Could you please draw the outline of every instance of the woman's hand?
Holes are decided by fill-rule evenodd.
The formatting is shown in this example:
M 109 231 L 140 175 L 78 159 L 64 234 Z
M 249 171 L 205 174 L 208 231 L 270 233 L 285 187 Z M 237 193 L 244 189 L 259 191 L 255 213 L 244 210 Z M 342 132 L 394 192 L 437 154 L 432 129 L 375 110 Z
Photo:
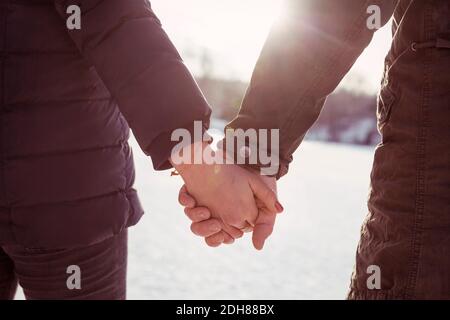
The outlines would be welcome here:
M 221 221 L 212 217 L 210 210 L 205 207 L 197 206 L 195 199 L 188 193 L 186 186 L 184 186 L 180 189 L 179 198 L 179 203 L 185 207 L 185 213 L 192 222 L 191 227 L 192 232 L 199 236 L 204 237 L 206 242 L 209 246 L 216 247 L 223 243 L 230 244 L 234 242 L 234 238 L 222 229 L 221 231 L 213 232 L 219 229 L 221 225 Z M 255 222 L 254 228 L 250 228 L 246 231 L 253 231 L 253 244 L 256 249 L 261 250 L 267 238 L 271 235 L 275 223 L 276 215 L 266 208 L 264 202 L 257 200 L 256 204 L 258 208 L 258 216 Z M 261 176 L 260 178 L 276 195 L 276 182 L 275 178 Z M 279 213 L 284 210 L 278 202 L 277 205 L 277 212 Z

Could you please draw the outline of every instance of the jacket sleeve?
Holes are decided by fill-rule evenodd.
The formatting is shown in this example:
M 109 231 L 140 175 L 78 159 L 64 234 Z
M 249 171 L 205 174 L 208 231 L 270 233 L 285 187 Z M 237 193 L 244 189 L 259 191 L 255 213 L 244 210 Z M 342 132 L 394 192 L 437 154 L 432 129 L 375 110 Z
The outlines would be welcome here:
M 95 69 L 118 104 L 120 109 L 130 126 L 140 146 L 146 154 L 151 156 L 155 169 L 170 169 L 169 157 L 175 142 L 169 141 L 173 129 L 184 128 L 192 132 L 196 120 L 204 122 L 204 131 L 209 124 L 210 109 L 195 81 L 180 57 L 177 51 L 162 28 L 160 22 L 152 10 L 149 1 L 145 0 L 54 0 L 56 9 L 65 22 L 68 17 L 67 8 L 71 5 L 78 5 L 81 9 L 81 30 L 67 30 L 80 52 Z
M 255 68 L 238 116 L 228 125 L 226 129 L 279 129 L 279 150 L 268 150 L 279 154 L 279 163 L 278 178 L 287 173 L 289 164 L 292 160 L 292 154 L 300 144 L 307 131 L 317 119 L 327 97 L 336 87 L 371 40 L 374 32 L 367 27 L 367 20 L 371 15 L 368 11 L 369 5 L 376 5 L 380 8 L 382 25 L 389 20 L 395 8 L 396 0 L 293 0 L 287 1 L 286 16 L 274 25 L 265 44 Z

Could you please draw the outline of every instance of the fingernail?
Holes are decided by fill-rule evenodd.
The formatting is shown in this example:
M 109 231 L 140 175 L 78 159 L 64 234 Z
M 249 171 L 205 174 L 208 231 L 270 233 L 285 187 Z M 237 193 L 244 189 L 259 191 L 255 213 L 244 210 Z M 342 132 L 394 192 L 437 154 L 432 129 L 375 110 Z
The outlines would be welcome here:
M 214 224 L 211 228 L 211 232 L 219 232 L 221 230 L 221 226 L 220 226 L 216 224 Z
M 228 244 L 232 244 L 236 241 L 232 238 L 224 243 Z
M 279 213 L 283 212 L 284 209 L 282 205 L 277 201 L 276 200 L 275 206 Z

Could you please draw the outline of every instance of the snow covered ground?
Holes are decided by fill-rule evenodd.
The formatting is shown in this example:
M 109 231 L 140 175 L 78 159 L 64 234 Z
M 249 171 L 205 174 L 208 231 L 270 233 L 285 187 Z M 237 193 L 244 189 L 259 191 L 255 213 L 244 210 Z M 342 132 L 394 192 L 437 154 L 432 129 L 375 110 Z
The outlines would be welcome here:
M 178 177 L 170 177 L 168 172 L 156 173 L 152 171 L 149 160 L 134 147 L 137 170 L 137 187 L 147 212 L 140 224 L 130 231 L 129 278 L 128 298 L 132 299 L 341 299 L 345 297 L 354 261 L 360 226 L 367 212 L 366 203 L 373 148 L 348 146 L 313 142 L 305 142 L 297 153 L 289 174 L 279 182 L 279 195 L 286 212 L 279 216 L 275 231 L 262 252 L 258 252 L 253 249 L 248 235 L 231 246 L 212 249 L 205 246 L 202 240 L 193 236 L 189 230 L 189 223 L 182 210 L 177 203 L 177 193 L 182 180 Z
M 373 151 L 373 147 L 358 147 L 305 141 L 297 152 L 289 174 L 279 182 L 279 196 L 286 212 L 279 216 L 275 231 L 262 252 L 253 250 L 248 234 L 234 245 L 212 249 L 203 244 L 203 240 L 192 235 L 189 229 L 189 223 L 177 201 L 177 194 L 182 180 L 178 177 L 171 177 L 169 172 L 153 172 L 150 160 L 141 153 L 135 142 L 132 142 L 137 170 L 136 188 L 139 192 L 146 214 L 138 225 L 130 230 L 128 292 L 128 299 L 341 299 L 345 298 L 354 261 L 360 226 L 367 212 L 366 202 Z M 18 298 L 24 297 L 19 293 Z

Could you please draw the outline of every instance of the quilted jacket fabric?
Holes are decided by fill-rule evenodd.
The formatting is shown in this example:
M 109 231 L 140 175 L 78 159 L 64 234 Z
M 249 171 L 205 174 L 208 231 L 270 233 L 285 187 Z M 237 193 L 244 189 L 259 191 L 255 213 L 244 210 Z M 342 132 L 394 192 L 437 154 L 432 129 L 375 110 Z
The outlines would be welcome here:
M 207 126 L 210 108 L 152 10 L 147 0 L 82 0 L 76 1 L 42 0 L 1 0 L 0 6 L 0 244 L 19 244 L 30 247 L 56 248 L 88 245 L 105 239 L 138 222 L 143 212 L 133 185 L 134 175 L 132 152 L 127 142 L 130 127 L 144 152 L 150 156 L 156 169 L 170 168 L 168 160 L 172 146 L 170 135 L 175 128 L 190 128 L 194 120 L 202 120 Z M 76 4 L 81 8 L 81 29 L 69 30 L 66 25 L 68 6 Z

